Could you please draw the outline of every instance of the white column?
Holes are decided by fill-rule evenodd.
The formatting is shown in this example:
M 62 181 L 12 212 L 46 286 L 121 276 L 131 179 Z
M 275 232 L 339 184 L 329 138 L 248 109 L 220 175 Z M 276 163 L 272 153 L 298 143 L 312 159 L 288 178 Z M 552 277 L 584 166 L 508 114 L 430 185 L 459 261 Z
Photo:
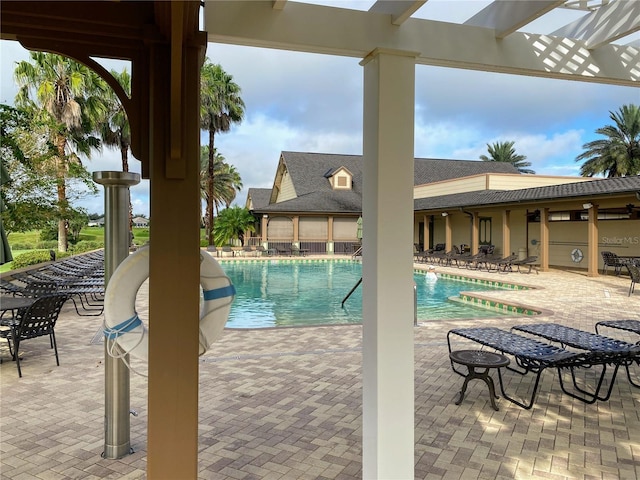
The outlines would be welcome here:
M 414 401 L 413 262 L 413 214 L 415 53 L 375 50 L 362 61 L 364 68 L 363 223 L 363 479 L 414 479 Z

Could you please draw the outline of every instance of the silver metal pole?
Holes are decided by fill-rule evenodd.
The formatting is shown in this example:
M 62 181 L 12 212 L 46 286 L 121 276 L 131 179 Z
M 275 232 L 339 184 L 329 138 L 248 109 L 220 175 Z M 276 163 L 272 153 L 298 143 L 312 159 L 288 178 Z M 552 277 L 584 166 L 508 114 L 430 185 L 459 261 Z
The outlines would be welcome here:
M 105 285 L 107 285 L 112 275 L 118 266 L 129 254 L 130 237 L 129 222 L 129 187 L 140 183 L 140 175 L 136 173 L 112 171 L 93 172 L 93 180 L 105 187 Z M 104 427 L 105 439 L 103 457 L 110 459 L 117 459 L 129 454 L 131 450 L 130 443 L 130 387 L 129 370 L 123 359 L 115 359 L 107 353 L 105 345 L 105 410 Z

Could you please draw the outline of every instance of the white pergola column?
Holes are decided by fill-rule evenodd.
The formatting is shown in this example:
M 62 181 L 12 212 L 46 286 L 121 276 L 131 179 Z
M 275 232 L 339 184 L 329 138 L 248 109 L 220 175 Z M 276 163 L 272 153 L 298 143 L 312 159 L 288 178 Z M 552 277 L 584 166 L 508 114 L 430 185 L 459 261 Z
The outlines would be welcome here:
M 414 411 L 413 250 L 414 117 L 415 53 L 376 49 L 362 61 L 364 70 L 363 227 L 363 479 L 385 479 L 414 478 Z

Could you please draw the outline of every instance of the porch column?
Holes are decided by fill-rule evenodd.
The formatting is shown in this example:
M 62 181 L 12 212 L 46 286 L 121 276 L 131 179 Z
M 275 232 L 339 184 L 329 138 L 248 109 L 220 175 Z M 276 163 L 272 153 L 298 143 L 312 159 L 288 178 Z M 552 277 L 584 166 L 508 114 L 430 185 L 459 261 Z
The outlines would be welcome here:
M 297 215 L 293 216 L 293 243 L 298 244 L 299 240 L 299 217 L 300 216 Z
M 364 68 L 363 216 L 364 220 L 363 301 L 363 479 L 414 479 L 414 386 L 413 293 L 413 217 L 415 57 L 413 53 L 376 49 L 361 62 Z
M 268 216 L 267 214 L 263 214 L 261 220 L 261 228 L 262 244 L 266 247 L 268 240 Z
M 445 252 L 449 252 L 452 248 L 452 228 L 450 219 L 450 215 L 449 214 L 445 216 Z
M 329 215 L 328 218 L 327 238 L 328 243 L 329 242 L 333 242 L 333 227 L 334 219 L 333 215 Z
M 200 35 L 189 45 L 151 45 L 149 58 L 151 75 L 149 96 L 150 146 L 150 210 L 152 221 L 150 225 L 149 328 L 147 477 L 151 479 L 197 478 L 198 415 L 199 289 L 200 254 L 199 241 L 200 209 L 199 162 L 199 86 L 200 68 L 207 39 Z M 173 21 L 178 29 L 183 24 L 179 9 L 189 5 L 171 2 Z
M 472 217 L 472 221 L 471 244 L 470 246 L 471 250 L 470 254 L 476 254 L 479 250 L 479 212 L 473 212 Z
M 429 242 L 430 242 L 430 220 L 431 216 L 429 215 L 423 215 L 423 235 L 424 241 L 423 250 L 427 250 L 432 247 L 431 246 Z
M 587 248 L 588 270 L 588 276 L 594 277 L 599 275 L 598 270 L 598 206 L 594 204 L 588 211 L 588 243 Z
M 504 210 L 502 213 L 502 253 L 503 257 L 510 255 L 511 250 L 510 235 L 511 237 L 510 226 L 510 210 Z
M 540 271 L 549 271 L 549 223 L 548 219 L 549 215 L 549 208 L 543 208 L 540 212 Z

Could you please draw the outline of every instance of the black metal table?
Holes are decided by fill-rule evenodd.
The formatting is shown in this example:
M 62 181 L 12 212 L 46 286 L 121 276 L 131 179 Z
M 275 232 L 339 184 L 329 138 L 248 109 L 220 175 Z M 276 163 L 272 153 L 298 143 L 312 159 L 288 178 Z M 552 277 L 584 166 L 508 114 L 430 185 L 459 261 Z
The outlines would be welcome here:
M 449 353 L 451 361 L 467 367 L 468 373 L 465 378 L 459 397 L 455 404 L 459 406 L 464 398 L 469 381 L 473 379 L 479 379 L 485 382 L 488 386 L 492 408 L 497 411 L 499 410 L 495 402 L 495 398 L 499 398 L 496 394 L 493 380 L 489 374 L 491 369 L 497 369 L 509 365 L 510 361 L 506 356 L 501 354 L 482 350 L 456 350 Z
M 5 312 L 10 311 L 14 312 L 14 311 L 22 309 L 27 308 L 35 302 L 35 298 L 15 296 L 4 295 L 0 295 L 0 324 L 5 325 L 11 326 L 14 316 L 13 314 L 11 318 L 4 318 L 3 316 Z

